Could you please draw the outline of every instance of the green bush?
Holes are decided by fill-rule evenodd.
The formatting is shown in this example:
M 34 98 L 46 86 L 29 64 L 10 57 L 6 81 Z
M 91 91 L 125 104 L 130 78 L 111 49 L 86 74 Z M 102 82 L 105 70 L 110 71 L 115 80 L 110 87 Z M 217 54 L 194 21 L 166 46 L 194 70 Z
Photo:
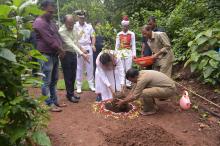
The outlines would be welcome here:
M 185 66 L 189 64 L 190 64 L 191 70 L 193 72 L 197 72 L 200 76 L 200 77 L 205 83 L 209 83 L 213 85 L 218 84 L 220 83 L 220 53 L 215 50 L 218 49 L 220 45 L 220 22 L 219 22 L 212 27 L 206 30 L 199 33 L 193 40 L 188 43 L 188 45 L 190 48 L 190 56 L 186 63 L 185 62 Z
M 115 49 L 115 41 L 117 33 L 117 31 L 110 23 L 106 22 L 107 23 L 104 23 L 101 25 L 95 27 L 96 33 L 96 35 L 100 35 L 100 36 L 104 37 L 104 48 L 107 49 Z
M 24 86 L 25 83 L 30 83 L 37 82 L 37 79 L 32 77 L 30 74 L 32 68 L 39 68 L 39 64 L 35 62 L 30 61 L 30 57 L 34 57 L 36 58 L 46 60 L 38 51 L 31 49 L 33 48 L 31 44 L 25 43 L 25 39 L 30 35 L 30 31 L 31 25 L 29 22 L 31 15 L 37 15 L 41 14 L 41 12 L 36 5 L 32 4 L 27 1 L 21 0 L 14 0 L 0 5 L 0 73 L 1 71 L 0 78 L 1 78 L 0 83 L 0 144 L 3 146 L 15 146 L 30 145 L 35 143 L 39 145 L 46 146 L 50 146 L 51 144 L 49 138 L 43 130 L 47 126 L 48 118 L 48 114 L 47 109 L 43 104 L 45 97 L 41 97 L 37 98 L 29 96 L 28 91 Z

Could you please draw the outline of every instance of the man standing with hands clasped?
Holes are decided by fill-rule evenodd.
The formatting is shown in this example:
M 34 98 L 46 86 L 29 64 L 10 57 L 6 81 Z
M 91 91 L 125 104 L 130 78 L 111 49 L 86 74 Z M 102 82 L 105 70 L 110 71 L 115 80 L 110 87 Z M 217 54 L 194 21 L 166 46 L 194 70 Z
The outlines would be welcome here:
M 41 16 L 37 17 L 33 24 L 33 29 L 34 29 L 36 33 L 36 37 L 37 47 L 40 52 L 47 58 L 47 61 L 41 61 L 41 67 L 42 71 L 45 76 L 43 77 L 42 94 L 43 95 L 48 97 L 45 101 L 47 105 L 52 106 L 51 111 L 55 112 L 59 112 L 63 110 L 59 107 L 67 106 L 64 104 L 58 104 L 56 91 L 56 87 L 58 79 L 58 71 L 59 61 L 58 57 L 63 58 L 65 54 L 65 52 L 62 46 L 62 41 L 55 23 L 54 23 L 52 19 L 55 11 L 55 7 L 53 1 L 47 0 L 46 0 L 41 3 L 41 7 L 44 12 Z
M 87 61 L 89 61 L 89 56 L 81 51 L 79 47 L 77 46 L 77 42 L 76 33 L 73 31 L 74 19 L 72 15 L 66 15 L 64 18 L 64 23 L 65 23 L 59 30 L 59 32 L 62 38 L 64 43 L 63 46 L 66 53 L 64 58 L 61 59 L 60 58 L 64 76 L 65 84 L 67 95 L 66 95 L 68 100 L 71 102 L 76 103 L 79 101 L 80 97 L 74 95 L 74 88 L 76 76 L 77 60 L 77 54 Z
M 93 50 L 94 52 L 96 51 L 95 44 L 95 33 L 93 28 L 92 25 L 89 24 L 85 22 L 85 12 L 83 11 L 78 11 L 76 12 L 79 20 L 74 26 L 74 31 L 76 31 L 78 39 L 78 43 L 81 50 L 89 55 L 89 63 L 87 62 L 85 62 L 85 60 L 82 56 L 78 55 L 77 60 L 77 73 L 76 78 L 77 82 L 76 85 L 77 89 L 77 93 L 81 93 L 82 91 L 82 86 L 84 67 L 84 63 L 86 67 L 87 82 L 88 81 L 90 89 L 93 91 L 95 91 L 94 83 L 93 66 Z

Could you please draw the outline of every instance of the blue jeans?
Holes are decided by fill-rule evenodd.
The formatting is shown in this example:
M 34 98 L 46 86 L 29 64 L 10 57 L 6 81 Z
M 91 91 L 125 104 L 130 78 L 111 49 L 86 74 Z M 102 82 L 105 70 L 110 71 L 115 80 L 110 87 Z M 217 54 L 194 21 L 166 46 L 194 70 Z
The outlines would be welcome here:
M 45 101 L 47 105 L 56 104 L 57 104 L 57 100 L 56 87 L 58 79 L 58 74 L 59 60 L 57 55 L 49 54 L 43 54 L 45 53 L 41 54 L 44 55 L 48 60 L 47 62 L 41 61 L 41 65 L 42 73 L 46 74 L 45 75 L 45 77 L 43 77 L 42 94 L 43 95 L 48 97 Z

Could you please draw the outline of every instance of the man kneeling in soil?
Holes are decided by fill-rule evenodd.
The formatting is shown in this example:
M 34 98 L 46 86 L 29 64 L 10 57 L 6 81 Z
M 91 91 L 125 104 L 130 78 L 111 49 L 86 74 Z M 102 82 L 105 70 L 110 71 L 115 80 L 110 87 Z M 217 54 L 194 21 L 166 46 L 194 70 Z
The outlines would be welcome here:
M 143 70 L 139 72 L 137 69 L 130 68 L 126 73 L 126 78 L 135 84 L 132 89 L 130 93 L 125 99 L 121 100 L 118 101 L 117 105 L 120 106 L 127 103 L 131 102 L 139 98 L 139 97 L 143 98 L 143 109 L 140 113 L 143 115 L 151 115 L 156 113 L 156 109 L 157 109 L 154 98 L 158 98 L 161 100 L 165 100 L 172 96 L 176 93 L 176 87 L 174 82 L 171 78 L 164 74 L 160 72 L 152 70 Z

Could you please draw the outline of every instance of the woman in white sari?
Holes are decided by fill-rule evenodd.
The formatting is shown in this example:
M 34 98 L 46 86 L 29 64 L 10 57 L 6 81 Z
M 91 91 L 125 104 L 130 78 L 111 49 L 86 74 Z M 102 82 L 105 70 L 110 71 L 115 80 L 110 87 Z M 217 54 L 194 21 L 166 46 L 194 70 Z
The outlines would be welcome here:
M 96 86 L 95 84 L 97 97 L 96 101 L 102 101 L 113 98 L 115 95 L 115 94 L 118 90 L 120 93 L 123 89 L 125 80 L 125 76 L 123 66 L 120 58 L 119 58 L 112 52 L 101 52 L 98 56 L 96 60 L 97 67 L 96 70 L 95 76 L 95 80 Z

